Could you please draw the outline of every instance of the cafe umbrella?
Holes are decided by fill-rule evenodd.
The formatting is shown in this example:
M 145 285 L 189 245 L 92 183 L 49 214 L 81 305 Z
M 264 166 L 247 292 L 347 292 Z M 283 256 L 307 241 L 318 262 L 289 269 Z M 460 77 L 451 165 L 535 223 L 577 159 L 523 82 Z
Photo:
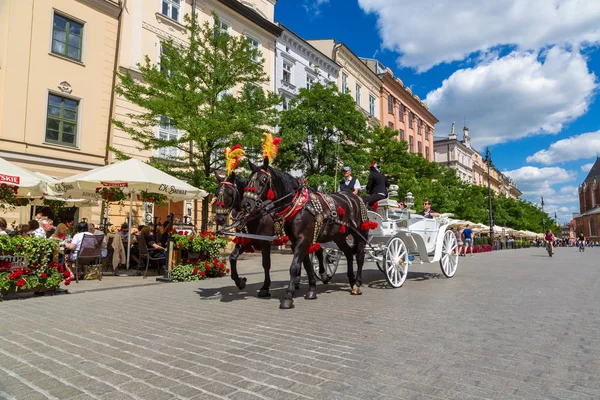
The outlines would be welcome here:
M 16 189 L 16 196 L 21 197 L 37 197 L 44 194 L 44 182 L 39 176 L 4 159 L 0 157 L 0 184 L 4 184 Z
M 203 189 L 196 188 L 183 181 L 178 179 L 143 162 L 134 158 L 100 167 L 60 180 L 54 184 L 54 191 L 63 196 L 89 191 L 98 192 L 104 188 L 113 189 L 119 189 L 130 196 L 129 219 L 129 231 L 131 231 L 133 200 L 134 195 L 144 192 L 161 194 L 166 198 L 173 201 L 200 199 L 205 197 L 209 194 Z M 131 235 L 128 235 L 127 265 L 129 265 L 131 248 Z

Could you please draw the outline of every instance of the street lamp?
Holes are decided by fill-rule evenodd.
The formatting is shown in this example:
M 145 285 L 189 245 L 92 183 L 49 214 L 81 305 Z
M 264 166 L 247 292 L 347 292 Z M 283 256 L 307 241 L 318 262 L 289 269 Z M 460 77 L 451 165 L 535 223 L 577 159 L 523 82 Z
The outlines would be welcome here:
M 544 207 L 544 203 L 543 196 L 541 196 L 541 200 L 542 214 L 542 218 L 543 230 L 544 234 L 546 232 L 545 228 L 545 224 Z
M 493 242 L 494 234 L 494 223 L 493 219 L 492 200 L 491 196 L 490 175 L 490 167 L 492 164 L 491 154 L 488 147 L 486 149 L 484 161 L 487 166 L 488 182 L 488 199 L 489 217 L 490 237 Z
M 410 210 L 411 208 L 414 204 L 414 198 L 411 192 L 408 192 L 406 196 L 405 195 L 404 203 L 407 208 L 408 216 L 409 220 L 410 218 Z

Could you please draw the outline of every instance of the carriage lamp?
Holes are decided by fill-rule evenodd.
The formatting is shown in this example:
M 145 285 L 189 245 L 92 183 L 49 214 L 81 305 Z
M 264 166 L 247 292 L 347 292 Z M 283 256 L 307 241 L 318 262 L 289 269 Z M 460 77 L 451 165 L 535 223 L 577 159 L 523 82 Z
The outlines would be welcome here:
M 414 205 L 414 198 L 411 192 L 408 192 L 405 197 L 404 202 L 405 206 L 409 209 Z

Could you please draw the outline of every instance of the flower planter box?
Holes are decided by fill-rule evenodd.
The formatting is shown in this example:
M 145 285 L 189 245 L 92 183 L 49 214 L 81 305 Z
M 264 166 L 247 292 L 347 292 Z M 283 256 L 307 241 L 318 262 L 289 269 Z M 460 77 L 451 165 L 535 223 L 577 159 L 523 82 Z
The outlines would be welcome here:
M 8 294 L 23 293 L 30 293 L 32 292 L 36 294 L 40 293 L 41 294 L 55 291 L 59 288 L 58 287 L 48 288 L 44 286 L 38 286 L 38 287 L 26 289 L 21 289 L 17 290 L 13 289 L 3 290 L 0 291 L 0 303 L 2 300 L 3 296 L 4 296 Z

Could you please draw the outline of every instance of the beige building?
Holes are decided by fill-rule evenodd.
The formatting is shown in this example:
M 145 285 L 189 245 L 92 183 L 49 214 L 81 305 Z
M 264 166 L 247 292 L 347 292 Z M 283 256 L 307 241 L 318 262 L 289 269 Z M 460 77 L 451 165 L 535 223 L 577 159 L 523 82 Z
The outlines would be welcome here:
M 498 170 L 493 165 L 489 168 L 490 188 L 498 195 L 502 195 L 516 199 L 520 197 L 522 193 L 518 188 L 515 181 Z M 475 151 L 473 154 L 473 183 L 479 186 L 487 187 L 488 183 L 488 167 L 481 154 Z
M 367 117 L 370 125 L 375 126 L 380 125 L 380 95 L 381 81 L 375 72 L 373 71 L 343 43 L 337 42 L 333 39 L 324 39 L 322 40 L 309 40 L 308 42 L 321 52 L 340 65 L 341 68 L 337 82 L 339 90 L 343 93 L 351 95 L 354 99 L 358 109 Z
M 140 76 L 137 65 L 143 63 L 146 56 L 154 63 L 159 64 L 161 49 L 161 41 L 170 38 L 184 45 L 187 39 L 186 30 L 184 26 L 184 15 L 192 15 L 192 7 L 196 6 L 196 14 L 201 23 L 213 21 L 212 12 L 216 13 L 220 20 L 221 28 L 234 36 L 244 35 L 260 50 L 264 59 L 264 70 L 269 79 L 263 86 L 264 90 L 274 91 L 275 40 L 281 33 L 283 29 L 274 23 L 274 7 L 277 0 L 204 0 L 200 1 L 166 0 L 155 1 L 143 0 L 127 0 L 127 6 L 123 12 L 123 22 L 118 67 L 121 72 L 129 72 L 134 76 Z M 154 211 L 152 205 L 140 206 L 134 210 L 134 223 L 151 222 L 153 216 L 159 216 L 163 222 L 170 211 L 186 219 L 200 221 L 202 201 L 172 203 Z M 165 148 L 155 151 L 140 150 L 136 147 L 137 143 L 131 140 L 128 134 L 114 127 L 110 145 L 139 159 L 166 158 L 180 155 L 176 148 Z M 123 98 L 115 95 L 115 118 L 127 121 L 127 114 L 141 112 L 139 108 Z M 176 137 L 181 134 L 169 124 L 168 120 L 164 120 L 155 127 L 156 136 L 167 139 Z M 111 214 L 111 220 L 115 223 L 125 219 L 123 214 Z M 111 154 L 108 162 L 112 161 Z
M 31 171 L 43 172 L 54 177 L 64 177 L 106 164 L 109 157 L 106 146 L 110 131 L 111 97 L 117 49 L 120 8 L 118 0 L 1 0 L 0 5 L 0 156 Z M 9 221 L 25 222 L 30 218 L 30 209 L 22 207 L 6 215 Z M 100 209 L 96 208 L 75 216 L 90 218 L 98 222 Z

